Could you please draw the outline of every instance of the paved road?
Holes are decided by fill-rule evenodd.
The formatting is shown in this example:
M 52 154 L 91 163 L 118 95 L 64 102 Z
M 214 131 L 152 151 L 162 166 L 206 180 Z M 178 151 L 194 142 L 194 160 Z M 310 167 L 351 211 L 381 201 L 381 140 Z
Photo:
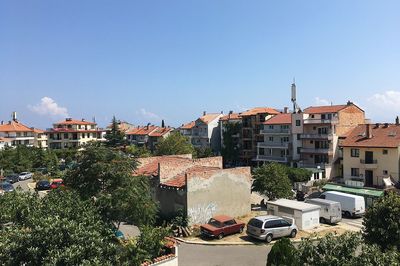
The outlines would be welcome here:
M 20 187 L 23 191 L 35 191 L 28 188 L 27 184 L 32 182 L 32 179 L 28 179 L 26 180 L 20 181 L 13 184 L 14 188 Z
M 361 228 L 359 229 L 363 228 L 362 221 L 363 223 L 363 218 L 342 218 L 342 223 L 344 223 L 354 227 Z
M 254 266 L 266 266 L 266 258 L 272 246 L 263 245 L 257 246 L 253 245 L 245 246 L 216 246 L 194 245 L 181 243 L 179 247 L 178 254 L 179 265 L 182 266 Z

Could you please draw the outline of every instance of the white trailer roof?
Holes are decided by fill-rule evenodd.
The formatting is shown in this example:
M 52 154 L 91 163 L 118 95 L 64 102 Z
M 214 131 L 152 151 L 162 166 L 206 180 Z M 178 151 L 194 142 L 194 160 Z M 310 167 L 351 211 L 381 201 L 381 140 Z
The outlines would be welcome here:
M 321 208 L 320 206 L 315 205 L 298 201 L 294 200 L 282 199 L 277 199 L 279 200 L 271 201 L 266 201 L 267 205 L 272 205 L 285 207 L 290 208 L 296 210 L 302 211 L 306 211 L 317 210 Z

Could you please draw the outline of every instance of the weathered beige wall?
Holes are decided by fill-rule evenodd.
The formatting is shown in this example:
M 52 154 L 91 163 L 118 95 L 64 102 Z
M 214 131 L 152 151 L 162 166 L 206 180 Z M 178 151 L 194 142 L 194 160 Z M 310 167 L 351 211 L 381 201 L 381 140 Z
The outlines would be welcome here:
M 347 133 L 352 129 L 353 129 L 360 124 L 363 124 L 365 121 L 365 113 L 354 105 L 351 105 L 338 112 L 339 123 L 336 126 L 336 134 L 339 136 L 345 135 Z
M 250 166 L 230 169 L 218 170 L 189 174 L 187 176 L 187 210 L 190 221 L 190 224 L 194 224 L 207 222 L 212 216 L 222 214 L 236 217 L 248 214 L 251 210 L 251 203 L 250 199 L 251 193 L 251 177 Z

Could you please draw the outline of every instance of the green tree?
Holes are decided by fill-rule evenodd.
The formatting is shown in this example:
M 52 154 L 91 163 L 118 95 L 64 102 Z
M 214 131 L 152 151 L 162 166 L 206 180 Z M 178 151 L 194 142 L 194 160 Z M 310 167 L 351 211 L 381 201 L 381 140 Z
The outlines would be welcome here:
M 3 265 L 97 265 L 115 265 L 119 262 L 118 257 L 118 244 L 112 228 L 103 222 L 96 209 L 89 201 L 82 201 L 75 193 L 59 190 L 50 192 L 47 196 L 41 199 L 35 194 L 28 194 L 20 192 L 8 193 L 0 198 L 1 224 L 8 223 L 8 226 L 0 226 L 0 260 Z M 10 208 L 6 206 L 13 206 L 16 208 Z
M 159 155 L 167 155 L 188 154 L 193 154 L 195 151 L 193 145 L 189 142 L 188 138 L 187 138 L 178 132 L 173 132 L 167 137 L 161 140 L 157 145 L 156 154 Z
M 363 225 L 364 225 L 363 235 L 367 243 L 376 244 L 383 250 L 394 248 L 400 251 L 400 197 L 391 191 L 390 193 L 374 202 L 374 204 L 368 208 L 365 214 Z
M 139 147 L 136 145 L 130 145 L 125 148 L 125 153 L 126 153 L 133 156 L 133 157 L 138 158 L 148 157 L 152 156 L 151 151 L 146 148 L 146 146 Z
M 114 222 L 118 224 L 122 221 L 127 221 L 135 223 L 136 225 L 151 224 L 154 222 L 157 211 L 157 206 L 151 197 L 149 182 L 147 178 L 143 177 L 134 177 L 132 174 L 136 166 L 136 161 L 122 152 L 107 148 L 98 144 L 88 145 L 81 153 L 75 167 L 67 172 L 65 180 L 67 186 L 77 191 L 80 196 L 84 199 L 93 199 L 100 210 L 103 218 L 107 221 Z
M 209 147 L 198 147 L 200 148 L 195 148 L 194 157 L 199 158 L 205 158 L 215 156 L 211 148 Z
M 124 132 L 123 132 L 119 129 L 119 125 L 117 120 L 114 115 L 113 117 L 111 127 L 111 128 L 107 133 L 105 136 L 106 140 L 107 140 L 106 145 L 110 147 L 118 147 L 122 146 L 126 144 L 125 136 Z
M 252 191 L 255 191 L 267 196 L 271 200 L 279 198 L 288 198 L 292 197 L 292 189 L 290 181 L 288 177 L 284 166 L 280 164 L 274 163 L 269 163 L 257 168 L 253 172 L 253 176 L 254 180 L 252 186 Z
M 287 238 L 283 238 L 279 240 L 278 240 L 273 246 L 267 258 L 267 266 L 278 266 L 295 265 L 297 261 L 296 255 L 296 251 L 293 245 L 289 239 Z
M 238 141 L 237 143 L 237 138 L 232 137 L 241 133 L 241 125 L 238 123 L 229 123 L 225 125 L 225 130 L 223 133 L 223 143 L 221 151 L 221 155 L 223 156 L 225 164 L 237 165 L 240 160 L 240 147 Z
M 295 168 L 286 166 L 287 175 L 292 183 L 299 182 L 305 182 L 309 180 L 312 175 L 312 173 L 310 170 L 302 168 Z

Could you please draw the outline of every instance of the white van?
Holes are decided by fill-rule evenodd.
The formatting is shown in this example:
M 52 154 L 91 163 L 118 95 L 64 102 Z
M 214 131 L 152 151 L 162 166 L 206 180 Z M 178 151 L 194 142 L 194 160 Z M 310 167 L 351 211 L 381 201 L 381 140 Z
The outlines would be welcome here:
M 341 205 L 339 202 L 323 199 L 316 198 L 312 198 L 310 199 L 306 199 L 305 202 L 310 204 L 317 205 L 321 207 L 320 212 L 320 222 L 323 223 L 327 223 L 334 224 L 339 222 L 342 220 L 342 216 Z
M 365 202 L 364 197 L 356 195 L 350 194 L 334 191 L 327 191 L 321 194 L 320 198 L 338 202 L 341 204 L 342 214 L 346 217 L 360 217 L 364 215 L 365 211 Z

